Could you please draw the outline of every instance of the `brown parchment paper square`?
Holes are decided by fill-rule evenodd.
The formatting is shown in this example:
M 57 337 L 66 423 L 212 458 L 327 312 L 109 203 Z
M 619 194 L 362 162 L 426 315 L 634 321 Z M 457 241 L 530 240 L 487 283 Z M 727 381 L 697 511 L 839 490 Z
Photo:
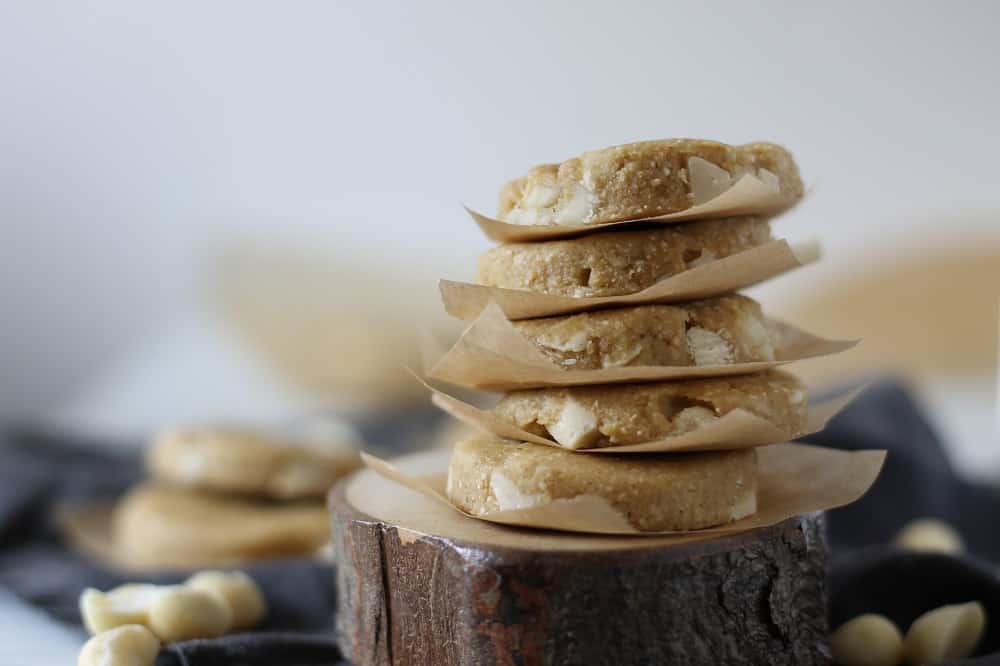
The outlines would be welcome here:
M 813 242 L 796 244 L 793 248 L 785 239 L 779 239 L 687 270 L 662 280 L 638 292 L 623 295 L 603 297 L 569 297 L 441 279 L 439 287 L 446 311 L 454 317 L 467 321 L 475 319 L 490 302 L 496 303 L 508 319 L 515 320 L 567 314 L 600 309 L 658 303 L 674 303 L 723 295 L 748 287 L 818 260 L 820 253 L 819 243 Z
M 787 324 L 770 319 L 770 325 L 776 336 L 776 360 L 708 366 L 629 366 L 584 370 L 567 370 L 550 360 L 526 337 L 515 328 L 494 302 L 484 308 L 477 319 L 467 328 L 451 349 L 442 356 L 435 357 L 439 350 L 425 339 L 424 355 L 425 371 L 430 379 L 477 389 L 502 391 L 527 388 L 673 380 L 746 374 L 793 362 L 842 352 L 856 345 L 858 341 L 842 341 L 819 338 Z
M 433 499 L 470 518 L 508 525 L 597 534 L 649 536 L 675 535 L 677 543 L 738 533 L 772 525 L 801 514 L 834 508 L 854 502 L 866 493 L 876 480 L 887 453 L 881 450 L 844 451 L 797 443 L 782 443 L 758 449 L 758 509 L 755 514 L 727 525 L 687 532 L 643 532 L 632 527 L 623 515 L 603 498 L 586 495 L 568 499 L 558 499 L 546 504 L 525 509 L 499 511 L 477 516 L 466 513 L 451 503 L 445 493 L 447 470 L 423 476 L 409 476 L 384 460 L 362 453 L 364 463 L 379 474 Z
M 728 189 L 709 200 L 681 211 L 655 217 L 589 225 L 521 225 L 508 223 L 498 219 L 489 217 L 467 207 L 463 206 L 490 239 L 501 242 L 538 241 L 569 237 L 641 223 L 674 223 L 692 220 L 747 215 L 774 216 L 794 206 L 797 202 L 790 203 L 781 194 L 777 185 L 769 185 L 752 174 L 745 174 Z

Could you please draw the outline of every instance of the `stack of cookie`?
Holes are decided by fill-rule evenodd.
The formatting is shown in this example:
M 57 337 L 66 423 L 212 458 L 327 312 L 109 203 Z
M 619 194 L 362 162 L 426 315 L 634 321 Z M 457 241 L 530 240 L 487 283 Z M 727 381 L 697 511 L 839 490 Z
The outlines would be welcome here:
M 756 512 L 756 454 L 751 447 L 689 453 L 617 454 L 607 449 L 690 434 L 738 409 L 765 420 L 790 439 L 803 431 L 807 416 L 806 390 L 794 376 L 772 369 L 746 374 L 721 368 L 710 378 L 582 386 L 547 386 L 507 392 L 493 410 L 495 418 L 550 441 L 552 446 L 482 435 L 457 444 L 449 470 L 447 495 L 454 504 L 472 515 L 527 508 L 582 496 L 596 498 L 641 531 L 694 530 L 734 521 Z M 481 256 L 477 279 L 481 285 L 575 298 L 614 297 L 639 292 L 662 280 L 772 241 L 769 217 L 793 205 L 804 193 L 799 173 L 789 153 L 773 143 L 730 146 L 708 141 L 668 140 L 637 143 L 587 153 L 558 165 L 539 166 L 504 187 L 500 194 L 499 222 L 553 230 L 554 240 L 503 243 Z M 728 294 L 689 303 L 644 303 L 513 322 L 518 331 L 564 372 L 634 366 L 715 367 L 776 360 L 780 340 L 756 301 L 742 295 Z M 746 175 L 771 188 L 776 205 L 762 214 L 696 219 L 669 224 L 637 221 L 690 211 L 718 196 Z M 592 448 L 605 449 L 601 454 L 577 453 Z
M 112 543 L 114 558 L 132 568 L 186 568 L 227 564 L 262 558 L 310 555 L 328 542 L 329 530 L 324 495 L 337 479 L 359 466 L 359 436 L 346 424 L 325 418 L 320 426 L 295 433 L 233 427 L 213 426 L 171 429 L 155 438 L 147 452 L 147 467 L 152 479 L 132 489 L 119 503 L 112 516 Z

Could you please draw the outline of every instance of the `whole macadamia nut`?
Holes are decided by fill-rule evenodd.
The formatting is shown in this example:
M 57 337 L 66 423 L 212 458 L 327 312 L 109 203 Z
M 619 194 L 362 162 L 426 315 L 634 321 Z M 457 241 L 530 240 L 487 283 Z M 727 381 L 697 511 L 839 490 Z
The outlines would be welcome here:
M 842 666 L 897 666 L 903 657 L 903 638 L 897 626 L 886 617 L 876 614 L 865 614 L 854 618 L 840 626 L 830 637 L 830 646 L 835 661 Z
M 89 587 L 81 594 L 79 606 L 83 622 L 89 633 L 93 635 L 119 626 L 131 624 L 148 624 L 148 609 L 160 593 L 162 588 L 152 584 L 126 584 L 113 589 L 105 593 Z
M 149 612 L 149 628 L 165 643 L 170 643 L 199 638 L 214 638 L 225 634 L 232 625 L 233 615 L 227 602 L 219 593 L 195 589 L 184 585 L 166 586 L 150 607 Z
M 160 642 L 154 634 L 143 625 L 129 624 L 98 633 L 84 644 L 78 657 L 78 666 L 153 666 L 160 649 Z
M 917 551 L 949 553 L 961 553 L 964 549 L 964 544 L 958 533 L 949 525 L 941 520 L 933 519 L 918 519 L 907 524 L 896 536 L 895 543 L 904 548 Z
M 235 631 L 248 629 L 258 624 L 267 613 L 267 606 L 262 593 L 253 579 L 242 571 L 202 571 L 194 575 L 186 581 L 185 585 L 195 589 L 217 592 L 225 599 L 232 613 L 232 625 L 230 629 Z
M 969 603 L 943 606 L 927 612 L 916 619 L 909 628 L 904 643 L 906 657 L 909 663 L 918 666 L 937 664 L 970 656 L 981 638 L 986 621 L 985 609 L 978 601 Z

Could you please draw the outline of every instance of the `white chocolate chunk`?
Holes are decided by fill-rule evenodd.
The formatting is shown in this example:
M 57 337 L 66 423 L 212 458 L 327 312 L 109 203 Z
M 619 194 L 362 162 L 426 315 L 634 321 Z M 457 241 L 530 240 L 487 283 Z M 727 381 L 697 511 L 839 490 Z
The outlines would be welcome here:
M 575 225 L 587 222 L 592 215 L 597 200 L 593 193 L 581 184 L 576 184 L 571 197 L 560 206 L 556 210 L 553 220 L 555 224 L 564 225 Z
M 561 446 L 572 449 L 584 448 L 597 440 L 600 436 L 596 416 L 581 404 L 573 399 L 568 399 L 564 405 L 557 421 L 553 424 L 547 426 L 548 431 Z
M 565 338 L 549 333 L 540 336 L 535 340 L 541 346 L 563 352 L 581 352 L 586 350 L 590 338 L 585 331 L 580 330 L 567 338 Z
M 760 168 L 758 171 L 757 176 L 760 181 L 771 190 L 776 193 L 780 192 L 780 182 L 778 176 L 772 172 L 764 168 Z
M 904 641 L 905 654 L 908 661 L 915 666 L 938 664 L 970 656 L 981 638 L 986 620 L 984 607 L 978 601 L 961 604 L 943 606 L 925 613 L 912 622 Z
M 895 666 L 901 661 L 903 654 L 903 639 L 899 630 L 893 622 L 884 616 L 876 614 L 863 614 L 841 625 L 830 637 L 830 646 L 835 661 L 842 666 Z
M 724 169 L 699 157 L 693 156 L 688 159 L 687 166 L 690 178 L 690 194 L 693 204 L 697 205 L 708 201 L 718 196 L 730 188 L 732 181 L 730 173 Z
M 537 208 L 550 207 L 554 205 L 558 199 L 560 192 L 560 188 L 539 183 L 535 183 L 525 194 L 519 205 L 528 208 Z
M 755 318 L 749 317 L 742 317 L 740 321 L 740 335 L 745 340 L 745 344 L 761 351 L 763 356 L 768 360 L 774 360 L 774 353 L 771 334 L 766 325 L 761 321 Z
M 716 414 L 711 410 L 705 407 L 699 406 L 693 406 L 685 408 L 672 417 L 672 423 L 675 434 L 681 434 L 699 429 L 718 419 Z
M 710 250 L 706 249 L 703 249 L 700 255 L 695 259 L 687 263 L 687 268 L 694 268 L 713 262 L 718 258 L 716 254 Z
M 521 492 L 514 482 L 495 469 L 490 475 L 490 487 L 500 510 L 513 510 L 529 508 L 542 503 L 544 498 L 536 495 Z
M 686 332 L 688 350 L 696 366 L 721 365 L 733 363 L 734 351 L 730 343 L 717 333 L 700 327 L 692 327 Z
M 551 224 L 552 218 L 552 210 L 547 208 L 523 208 L 519 206 L 512 209 L 505 215 L 503 219 L 511 224 L 528 225 L 538 225 Z
M 617 367 L 623 367 L 627 365 L 639 355 L 642 351 L 642 347 L 641 343 L 637 343 L 629 348 L 620 350 L 622 351 L 616 356 L 605 356 L 602 360 L 602 367 L 606 368 Z
M 88 640 L 82 648 L 77 661 L 78 666 L 153 666 L 160 649 L 160 642 L 152 632 L 144 626 L 135 624 L 128 624 L 99 633 Z

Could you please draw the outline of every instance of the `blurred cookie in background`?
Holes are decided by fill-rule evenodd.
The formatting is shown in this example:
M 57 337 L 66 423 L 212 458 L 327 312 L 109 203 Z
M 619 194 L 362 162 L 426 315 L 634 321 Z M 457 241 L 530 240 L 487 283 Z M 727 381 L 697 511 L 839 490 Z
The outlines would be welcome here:
M 325 414 L 300 418 L 282 428 L 260 429 L 245 424 L 172 427 L 151 440 L 146 453 L 146 467 L 151 479 L 135 486 L 111 505 L 96 502 L 62 507 L 57 522 L 70 543 L 89 556 L 119 568 L 131 570 L 186 569 L 285 557 L 314 557 L 329 540 L 330 528 L 325 504 L 326 492 L 339 480 L 361 466 L 362 436 L 350 425 L 339 418 Z
M 1000 449 L 987 444 L 995 442 L 1000 424 L 997 389 L 998 318 L 1000 314 L 1000 237 L 983 234 L 964 242 L 959 237 L 936 243 L 921 237 L 919 247 L 901 248 L 894 254 L 886 253 L 873 262 L 860 262 L 853 274 L 842 270 L 839 279 L 820 283 L 819 288 L 792 293 L 781 306 L 781 317 L 808 323 L 808 329 L 862 338 L 862 343 L 851 352 L 837 357 L 811 360 L 796 365 L 797 373 L 814 388 L 890 374 L 908 379 L 918 391 L 964 474 L 995 479 L 1000 475 Z
M 315 250 L 245 243 L 231 248 L 218 257 L 212 267 L 211 284 L 214 300 L 221 315 L 288 385 L 311 395 L 331 400 L 339 410 L 357 414 L 427 403 L 427 393 L 405 370 L 420 367 L 416 338 L 419 329 L 447 330 L 450 336 L 457 330 L 438 313 L 436 280 L 397 271 L 393 265 L 353 268 Z
M 296 432 L 268 431 L 237 426 L 195 426 L 170 429 L 159 434 L 148 449 L 146 459 L 148 472 L 157 480 L 190 488 L 250 495 L 263 498 L 284 499 L 321 498 L 338 479 L 360 466 L 361 437 L 347 422 L 326 418 Z
M 155 482 L 141 484 L 124 496 L 114 510 L 111 525 L 111 544 L 117 561 L 133 569 L 182 569 L 238 563 L 258 559 L 313 555 L 329 538 L 328 516 L 323 502 L 272 502 L 179 488 Z

